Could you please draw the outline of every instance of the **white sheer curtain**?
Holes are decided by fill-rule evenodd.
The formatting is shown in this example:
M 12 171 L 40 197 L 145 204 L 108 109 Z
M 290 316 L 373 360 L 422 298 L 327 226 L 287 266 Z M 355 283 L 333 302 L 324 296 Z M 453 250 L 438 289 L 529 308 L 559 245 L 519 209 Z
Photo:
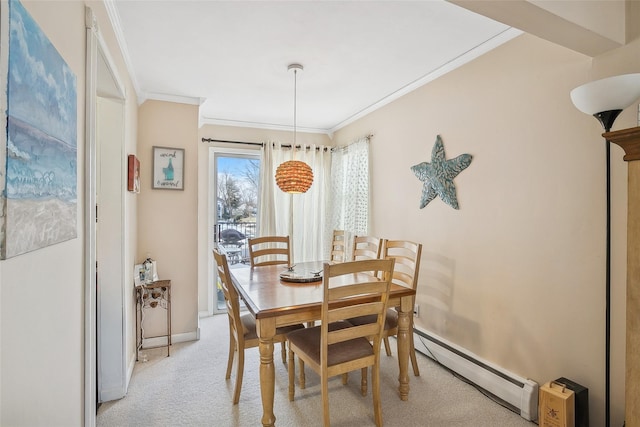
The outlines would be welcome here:
M 330 203 L 330 218 L 327 222 L 329 227 L 325 230 L 325 236 L 331 236 L 333 229 L 342 229 L 346 231 L 348 257 L 350 254 L 352 235 L 368 235 L 370 224 L 370 178 L 369 155 L 369 137 L 363 137 L 344 147 L 334 149 L 332 153 Z M 330 247 L 325 253 L 325 258 L 330 251 Z
M 327 147 L 311 145 L 306 149 L 299 149 L 295 151 L 295 159 L 306 162 L 312 169 L 314 174 L 314 180 L 310 189 L 304 194 L 288 194 L 281 191 L 275 183 L 275 171 L 278 165 L 285 161 L 292 159 L 292 151 L 288 148 L 283 148 L 281 143 L 264 143 L 262 151 L 258 234 L 262 236 L 269 235 L 291 235 L 290 224 L 293 220 L 293 233 L 291 237 L 293 249 L 293 262 L 303 262 L 324 259 L 325 255 L 325 249 L 328 244 L 325 233 L 326 227 L 328 195 L 330 187 L 331 153 Z

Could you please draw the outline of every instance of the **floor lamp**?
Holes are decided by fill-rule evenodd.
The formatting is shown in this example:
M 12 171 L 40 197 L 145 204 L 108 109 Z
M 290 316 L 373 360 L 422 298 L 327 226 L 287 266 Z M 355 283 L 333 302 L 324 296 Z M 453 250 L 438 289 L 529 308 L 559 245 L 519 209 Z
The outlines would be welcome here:
M 610 131 L 613 124 L 620 113 L 640 98 L 640 73 L 611 77 L 587 83 L 572 90 L 570 96 L 575 107 L 584 113 L 592 115 L 599 120 L 606 132 Z M 606 159 L 606 258 L 605 313 L 606 318 L 605 329 L 605 426 L 610 427 L 610 326 L 611 264 L 611 201 L 610 142 L 605 139 Z

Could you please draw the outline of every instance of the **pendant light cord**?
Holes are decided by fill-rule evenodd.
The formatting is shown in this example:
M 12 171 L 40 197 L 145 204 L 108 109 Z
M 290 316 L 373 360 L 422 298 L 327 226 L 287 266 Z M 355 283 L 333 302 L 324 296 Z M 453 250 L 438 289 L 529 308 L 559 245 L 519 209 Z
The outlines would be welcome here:
M 294 156 L 295 158 L 296 142 L 297 119 L 297 69 L 294 69 L 294 128 L 293 149 Z
M 297 126 L 297 74 L 298 68 L 302 69 L 300 65 L 294 65 L 290 65 L 290 69 L 293 68 L 294 74 L 294 99 L 293 106 L 294 130 L 292 152 L 291 160 L 295 160 L 296 149 L 297 141 L 296 142 Z M 294 252 L 294 205 L 293 194 L 289 194 L 289 225 L 290 247 L 290 266 L 294 265 L 295 261 Z

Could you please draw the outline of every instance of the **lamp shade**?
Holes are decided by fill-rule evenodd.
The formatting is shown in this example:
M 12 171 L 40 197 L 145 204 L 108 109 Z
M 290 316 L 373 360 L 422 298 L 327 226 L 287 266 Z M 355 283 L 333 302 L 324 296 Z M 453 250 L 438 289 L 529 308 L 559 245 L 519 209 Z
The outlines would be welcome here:
M 313 173 L 311 167 L 304 162 L 295 160 L 290 160 L 279 165 L 276 170 L 275 179 L 278 186 L 283 192 L 290 193 L 305 193 L 311 186 L 313 182 Z
M 640 98 L 640 73 L 636 73 L 610 77 L 591 82 L 578 87 L 572 90 L 570 94 L 572 101 L 576 108 L 585 113 L 591 115 L 607 111 L 618 110 L 624 109 Z

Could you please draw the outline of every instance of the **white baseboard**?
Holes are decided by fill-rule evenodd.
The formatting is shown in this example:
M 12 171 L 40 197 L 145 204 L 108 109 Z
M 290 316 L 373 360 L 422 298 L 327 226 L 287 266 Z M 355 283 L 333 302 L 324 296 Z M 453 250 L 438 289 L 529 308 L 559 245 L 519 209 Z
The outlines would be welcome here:
M 414 328 L 415 349 L 445 366 L 503 401 L 518 411 L 522 417 L 530 421 L 535 421 L 538 417 L 538 384 L 531 380 L 520 377 L 482 359 L 467 350 L 456 345 L 430 332 L 418 328 Z

